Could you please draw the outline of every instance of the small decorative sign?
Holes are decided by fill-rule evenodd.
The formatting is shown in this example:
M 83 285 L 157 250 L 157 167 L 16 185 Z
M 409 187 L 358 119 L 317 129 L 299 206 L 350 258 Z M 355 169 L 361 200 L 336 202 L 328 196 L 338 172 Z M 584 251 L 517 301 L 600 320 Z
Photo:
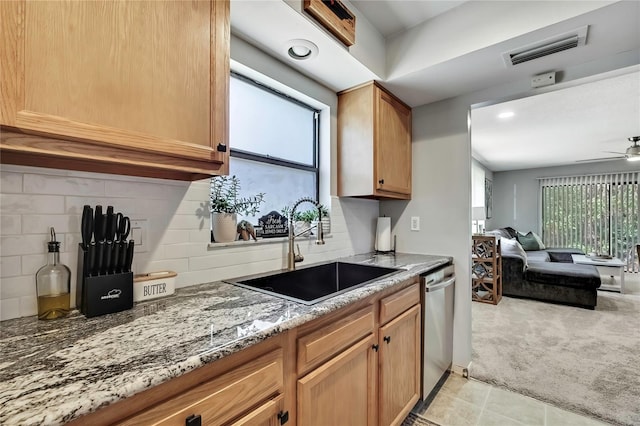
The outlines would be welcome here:
M 258 226 L 262 228 L 262 237 L 264 238 L 279 237 L 288 236 L 288 218 L 275 211 L 272 211 L 266 215 L 259 218 L 258 222 Z

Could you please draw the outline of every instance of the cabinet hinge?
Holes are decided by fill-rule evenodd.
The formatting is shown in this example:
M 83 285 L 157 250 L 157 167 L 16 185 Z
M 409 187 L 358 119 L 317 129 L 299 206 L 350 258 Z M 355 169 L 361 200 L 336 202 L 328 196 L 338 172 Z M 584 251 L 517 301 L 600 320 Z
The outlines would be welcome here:
M 286 412 L 280 411 L 277 416 L 280 421 L 280 424 L 283 425 L 288 422 L 289 418 L 289 414 L 287 410 Z
M 218 152 L 226 152 L 227 150 L 227 145 L 222 143 L 219 143 L 216 148 Z

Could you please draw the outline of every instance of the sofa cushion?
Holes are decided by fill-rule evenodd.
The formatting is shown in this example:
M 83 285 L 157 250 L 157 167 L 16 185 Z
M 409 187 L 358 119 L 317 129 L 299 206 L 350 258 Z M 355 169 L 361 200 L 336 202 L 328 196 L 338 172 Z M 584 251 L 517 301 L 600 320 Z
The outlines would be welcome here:
M 527 234 L 517 233 L 517 239 L 526 251 L 535 250 L 543 250 L 546 248 L 542 242 L 541 238 L 536 234 L 531 231 L 530 230 Z
M 571 254 L 585 254 L 582 250 L 571 248 L 548 248 L 545 250 L 549 255 L 551 262 L 558 262 L 573 263 L 572 259 Z
M 549 262 L 550 260 L 550 256 L 548 252 L 544 250 L 540 250 L 534 251 L 536 250 L 532 251 L 528 251 L 526 252 L 527 260 L 528 263 L 534 262 Z
M 500 237 L 501 251 L 502 256 L 516 257 L 521 259 L 526 268 L 527 262 L 527 254 L 517 240 L 508 238 Z
M 589 265 L 582 265 L 570 263 L 543 262 L 539 263 L 531 263 L 525 273 L 525 279 L 529 281 L 568 287 L 597 289 L 601 283 L 600 276 L 595 266 Z
M 510 235 L 511 234 L 502 228 L 500 228 L 493 230 L 489 231 L 485 231 L 485 235 L 492 235 L 496 237 L 500 237 L 508 239 L 514 238 Z

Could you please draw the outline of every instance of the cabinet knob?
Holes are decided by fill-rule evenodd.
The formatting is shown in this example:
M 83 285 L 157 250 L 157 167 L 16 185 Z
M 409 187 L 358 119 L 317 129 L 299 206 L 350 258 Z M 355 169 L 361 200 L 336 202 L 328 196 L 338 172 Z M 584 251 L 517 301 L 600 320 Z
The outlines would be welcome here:
M 196 415 L 192 414 L 185 419 L 185 426 L 201 426 L 202 422 L 201 415 Z
M 377 182 L 382 185 L 383 183 L 384 185 L 384 179 L 381 179 Z
M 222 143 L 219 143 L 216 148 L 218 152 L 226 152 L 227 150 L 227 145 Z
M 383 339 L 387 344 L 389 344 L 391 340 L 391 336 L 384 336 Z
M 373 350 L 377 352 L 379 348 L 379 345 L 375 344 L 373 344 L 372 347 Z

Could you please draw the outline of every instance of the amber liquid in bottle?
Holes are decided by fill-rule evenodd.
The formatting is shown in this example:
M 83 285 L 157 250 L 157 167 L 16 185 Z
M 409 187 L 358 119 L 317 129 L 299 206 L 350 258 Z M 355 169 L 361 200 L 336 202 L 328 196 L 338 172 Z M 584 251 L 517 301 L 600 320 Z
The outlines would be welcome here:
M 38 310 L 38 318 L 44 320 L 48 320 L 65 317 L 70 311 L 70 272 L 69 268 L 60 262 L 59 242 L 55 241 L 55 233 L 52 227 L 51 232 L 52 238 L 48 245 L 48 263 L 37 271 L 36 275 L 36 279 Z

